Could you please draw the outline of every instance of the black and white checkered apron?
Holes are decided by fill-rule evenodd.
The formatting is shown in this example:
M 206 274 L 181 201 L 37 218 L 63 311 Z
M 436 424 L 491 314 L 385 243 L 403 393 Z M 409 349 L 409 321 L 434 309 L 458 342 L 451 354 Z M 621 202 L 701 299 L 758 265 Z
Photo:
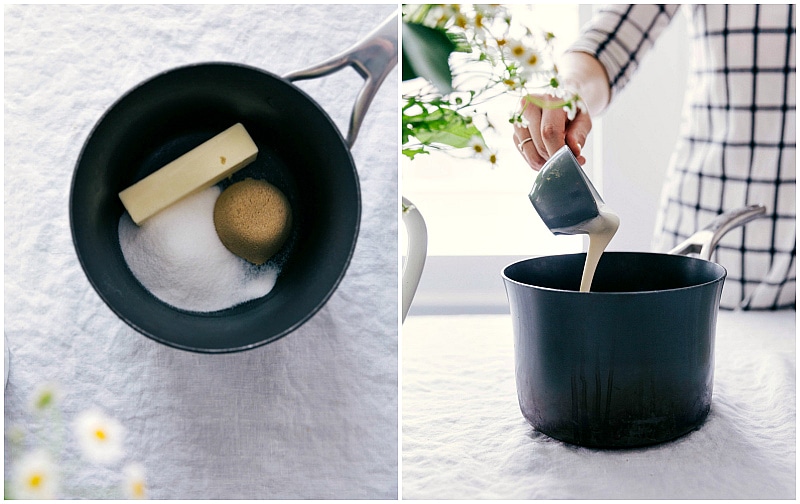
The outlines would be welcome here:
M 690 70 L 678 142 L 671 158 L 654 234 L 654 250 L 667 251 L 723 212 L 752 204 L 763 204 L 768 216 L 731 231 L 719 242 L 714 259 L 728 270 L 720 306 L 730 309 L 795 309 L 796 285 L 796 125 L 795 4 L 784 5 L 656 5 L 603 6 L 570 49 L 594 54 L 608 71 L 613 100 L 623 89 L 644 57 L 679 10 L 687 16 L 691 41 Z

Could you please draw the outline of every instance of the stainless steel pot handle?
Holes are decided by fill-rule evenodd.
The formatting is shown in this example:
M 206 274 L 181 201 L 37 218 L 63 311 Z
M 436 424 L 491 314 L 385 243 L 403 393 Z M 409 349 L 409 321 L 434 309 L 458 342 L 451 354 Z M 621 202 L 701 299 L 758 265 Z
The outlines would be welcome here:
M 378 27 L 367 35 L 364 39 L 342 52 L 325 61 L 307 68 L 290 73 L 283 77 L 288 80 L 292 81 L 316 78 L 333 73 L 347 66 L 351 66 L 361 75 L 365 82 L 358 95 L 351 115 L 347 140 L 349 147 L 353 146 L 368 108 L 385 78 L 397 64 L 398 58 L 398 12 L 396 11 Z
M 669 254 L 686 255 L 693 253 L 699 254 L 700 259 L 711 260 L 711 256 L 718 243 L 726 233 L 735 228 L 762 216 L 766 213 L 766 208 L 761 205 L 751 205 L 746 207 L 722 213 L 703 229 L 695 233 L 676 247 L 669 251 Z

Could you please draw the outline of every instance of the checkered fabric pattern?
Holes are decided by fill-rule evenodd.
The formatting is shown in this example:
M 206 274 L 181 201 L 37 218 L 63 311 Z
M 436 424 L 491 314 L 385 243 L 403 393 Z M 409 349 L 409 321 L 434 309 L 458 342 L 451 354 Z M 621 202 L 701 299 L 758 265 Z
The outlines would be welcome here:
M 607 70 L 613 100 L 622 91 L 646 54 L 679 11 L 687 16 L 691 41 L 691 64 L 679 138 L 669 166 L 654 237 L 654 249 L 667 251 L 723 212 L 753 204 L 763 204 L 767 209 L 767 216 L 729 232 L 719 244 L 714 259 L 729 271 L 720 306 L 731 309 L 796 309 L 796 120 L 795 5 L 684 5 L 611 5 L 600 8 L 571 49 L 594 54 Z

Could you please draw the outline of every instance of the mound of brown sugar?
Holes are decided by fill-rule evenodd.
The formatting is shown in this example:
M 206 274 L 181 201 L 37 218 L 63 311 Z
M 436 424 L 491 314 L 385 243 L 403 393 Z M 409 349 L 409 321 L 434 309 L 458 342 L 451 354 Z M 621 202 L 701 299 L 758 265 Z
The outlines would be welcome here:
M 288 199 L 278 188 L 267 182 L 249 178 L 233 184 L 223 191 L 217 199 L 214 210 L 214 223 L 218 236 L 228 250 L 254 264 L 259 265 L 264 263 L 280 249 L 290 234 L 292 214 Z

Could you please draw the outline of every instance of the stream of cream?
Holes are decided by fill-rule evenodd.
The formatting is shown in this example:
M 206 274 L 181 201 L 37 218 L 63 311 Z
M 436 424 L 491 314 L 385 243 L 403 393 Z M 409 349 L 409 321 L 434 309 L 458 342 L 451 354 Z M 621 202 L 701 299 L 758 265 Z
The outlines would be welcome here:
M 559 229 L 558 231 L 565 234 L 587 234 L 589 238 L 589 245 L 584 266 L 580 287 L 580 292 L 589 292 L 591 287 L 595 272 L 600 259 L 607 246 L 619 228 L 620 220 L 616 213 L 604 206 L 600 206 L 598 216 L 590 220 L 572 227 L 564 229 Z

